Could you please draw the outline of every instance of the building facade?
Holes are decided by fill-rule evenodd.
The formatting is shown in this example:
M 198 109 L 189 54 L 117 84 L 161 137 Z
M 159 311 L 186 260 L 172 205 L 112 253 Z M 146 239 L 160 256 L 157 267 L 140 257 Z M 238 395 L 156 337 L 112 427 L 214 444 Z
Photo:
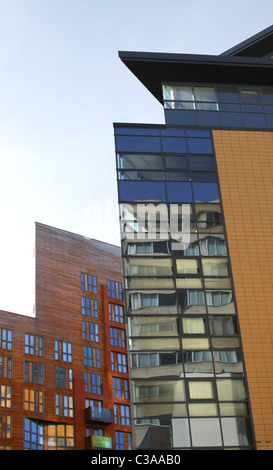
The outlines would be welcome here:
M 129 392 L 125 323 L 120 248 L 41 224 L 36 224 L 36 314 L 34 318 L 3 311 L 0 312 L 0 450 L 46 450 L 131 449 L 130 397 Z
M 164 107 L 165 124 L 155 125 L 114 123 L 120 213 L 125 301 L 128 335 L 134 448 L 145 449 L 273 449 L 273 376 L 272 372 L 273 350 L 272 306 L 273 302 L 273 270 L 272 255 L 273 233 L 271 219 L 273 200 L 273 60 L 273 28 L 269 28 L 219 56 L 126 52 L 119 53 L 122 61 Z

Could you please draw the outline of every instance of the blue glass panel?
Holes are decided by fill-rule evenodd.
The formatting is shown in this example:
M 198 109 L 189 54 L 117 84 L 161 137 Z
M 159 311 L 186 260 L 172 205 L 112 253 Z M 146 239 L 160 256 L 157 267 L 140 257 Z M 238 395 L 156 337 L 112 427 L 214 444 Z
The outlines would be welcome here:
M 220 111 L 232 111 L 239 112 L 241 111 L 241 107 L 240 104 L 228 103 L 220 103 L 219 106 Z
M 165 109 L 165 119 L 167 124 L 171 125 L 175 124 L 180 125 L 195 125 L 197 124 L 195 111 L 193 109 L 192 111 L 188 110 L 169 110 Z
M 219 197 L 218 188 L 216 183 L 193 183 L 193 189 L 194 197 L 195 201 L 202 202 L 211 202 L 218 201 Z
M 209 139 L 199 138 L 193 139 L 195 138 L 188 138 L 188 145 L 189 153 L 199 153 L 197 154 L 206 153 L 204 154 L 212 153 L 212 147 L 211 140 Z
M 166 182 L 168 202 L 190 202 L 193 200 L 192 195 L 191 183 L 170 182 Z
M 165 162 L 166 168 L 175 169 L 186 169 L 188 166 L 186 156 L 181 155 L 179 156 L 165 156 Z
M 165 201 L 166 199 L 165 190 L 165 186 L 163 182 L 157 182 L 135 181 L 121 181 L 118 183 L 119 189 L 119 196 L 121 201 L 137 201 L 150 200 Z
M 118 151 L 144 152 L 149 152 L 153 153 L 156 152 L 156 153 L 161 151 L 160 138 L 158 137 L 153 137 L 123 136 L 116 136 L 116 147 Z
M 190 137 L 211 137 L 210 131 L 204 130 L 186 130 L 186 135 Z
M 242 108 L 243 112 L 256 112 L 263 113 L 264 111 L 263 106 L 258 104 L 242 104 Z
M 242 115 L 241 113 L 225 112 L 221 112 L 221 117 L 222 125 L 225 127 L 244 127 L 244 125 Z
M 159 135 L 159 129 L 153 128 L 135 128 L 125 127 L 123 128 L 115 128 L 115 132 L 116 134 L 129 135 L 148 135 L 155 136 Z
M 235 87 L 217 87 L 217 96 L 219 101 L 223 102 L 227 102 L 234 103 L 232 102 L 238 103 L 239 101 L 239 96 L 238 89 Z
M 186 143 L 186 139 L 181 137 L 172 137 L 166 138 L 168 137 L 163 137 L 162 140 L 162 148 L 164 153 L 186 153 L 187 151 Z
M 199 155 L 195 155 L 197 156 L 189 156 L 189 161 L 190 169 L 193 170 L 198 170 L 211 171 L 215 170 L 215 164 L 214 160 L 212 156 L 204 155 L 205 156 Z
M 273 105 L 265 105 L 265 109 L 267 113 L 273 113 Z
M 202 181 L 213 182 L 217 182 L 217 179 L 216 172 L 208 172 L 205 171 L 201 172 L 192 172 L 191 175 L 192 181 Z
M 180 129 L 162 129 L 161 131 L 161 135 L 164 136 L 185 136 L 185 131 Z
M 273 104 L 273 91 L 271 90 L 265 90 L 265 88 L 262 92 L 263 96 L 263 99 L 264 103 L 269 104 Z
M 268 114 L 267 117 L 267 124 L 268 128 L 273 128 L 273 114 Z
M 166 180 L 171 181 L 190 181 L 190 173 L 188 172 L 173 171 L 170 171 L 166 172 Z
M 197 111 L 197 120 L 199 125 L 212 126 L 220 126 L 220 120 L 219 113 L 216 111 Z
M 245 126 L 247 127 L 260 128 L 266 128 L 266 123 L 265 116 L 264 114 L 250 113 L 244 113 Z

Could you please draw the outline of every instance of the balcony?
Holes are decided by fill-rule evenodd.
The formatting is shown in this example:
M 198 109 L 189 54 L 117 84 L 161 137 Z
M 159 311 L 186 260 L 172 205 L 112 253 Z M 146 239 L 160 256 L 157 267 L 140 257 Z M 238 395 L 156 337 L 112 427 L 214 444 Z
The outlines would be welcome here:
M 89 436 L 85 438 L 85 450 L 100 449 L 112 449 L 113 445 L 112 444 L 112 438 L 108 437 L 98 436 L 96 436 L 92 435 L 94 436 Z
M 112 410 L 103 408 L 92 407 L 90 406 L 84 410 L 84 417 L 85 423 L 93 424 L 108 425 L 113 424 L 113 417 Z

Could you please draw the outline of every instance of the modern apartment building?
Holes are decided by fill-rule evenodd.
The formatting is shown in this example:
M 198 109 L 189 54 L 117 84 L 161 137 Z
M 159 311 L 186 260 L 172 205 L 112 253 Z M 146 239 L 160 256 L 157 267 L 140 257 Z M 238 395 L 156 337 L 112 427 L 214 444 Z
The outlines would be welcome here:
M 0 310 L 0 449 L 23 450 L 40 450 L 131 449 L 130 399 L 128 377 L 126 339 L 120 248 L 101 242 L 41 224 L 36 224 L 36 314 L 33 318 Z
M 273 261 L 272 257 L 273 229 L 271 220 L 273 204 L 273 32 L 271 27 L 218 56 L 160 53 L 120 52 L 119 56 L 123 63 L 163 106 L 166 124 L 114 123 L 118 189 L 122 235 L 122 248 L 125 302 L 128 333 L 134 449 L 273 449 Z

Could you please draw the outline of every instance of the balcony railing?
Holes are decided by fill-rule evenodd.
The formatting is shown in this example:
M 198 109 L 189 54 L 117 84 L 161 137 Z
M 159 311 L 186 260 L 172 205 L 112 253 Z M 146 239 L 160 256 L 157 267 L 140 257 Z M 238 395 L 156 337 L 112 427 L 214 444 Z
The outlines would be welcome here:
M 84 410 L 84 414 L 85 422 L 88 423 L 97 423 L 103 425 L 108 425 L 113 423 L 113 417 L 112 410 L 103 408 L 93 407 L 90 406 Z

